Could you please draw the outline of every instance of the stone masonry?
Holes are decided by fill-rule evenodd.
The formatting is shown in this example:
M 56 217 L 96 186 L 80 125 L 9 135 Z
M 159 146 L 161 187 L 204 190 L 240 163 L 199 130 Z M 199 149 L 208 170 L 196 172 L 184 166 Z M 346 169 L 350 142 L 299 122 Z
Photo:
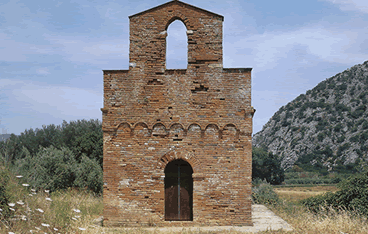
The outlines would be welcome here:
M 251 107 L 251 68 L 223 68 L 222 35 L 223 16 L 175 0 L 137 14 L 130 16 L 130 37 L 129 70 L 104 70 L 104 106 L 101 110 L 103 117 L 104 188 L 103 192 L 104 208 L 104 226 L 161 226 L 252 225 L 251 212 L 252 118 L 255 110 Z M 175 20 L 181 20 L 187 28 L 188 48 L 188 60 L 187 69 L 166 69 L 166 39 L 168 26 Z M 189 168 L 185 174 L 180 174 L 184 167 Z M 185 211 L 187 216 L 183 219 Z

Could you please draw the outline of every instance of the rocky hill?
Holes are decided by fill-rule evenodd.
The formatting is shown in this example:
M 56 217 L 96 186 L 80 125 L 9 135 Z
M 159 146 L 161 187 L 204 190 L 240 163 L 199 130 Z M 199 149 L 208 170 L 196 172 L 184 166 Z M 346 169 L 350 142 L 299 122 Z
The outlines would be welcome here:
M 282 160 L 282 165 L 285 169 L 291 167 L 295 164 L 301 165 L 307 168 L 310 167 L 319 168 L 329 171 L 333 171 L 337 168 L 360 163 L 368 159 L 368 60 L 362 64 L 356 65 L 336 75 L 321 82 L 314 88 L 299 96 L 285 106 L 281 107 L 264 126 L 262 130 L 254 135 L 253 140 L 253 146 L 265 146 L 271 152 L 280 156 Z

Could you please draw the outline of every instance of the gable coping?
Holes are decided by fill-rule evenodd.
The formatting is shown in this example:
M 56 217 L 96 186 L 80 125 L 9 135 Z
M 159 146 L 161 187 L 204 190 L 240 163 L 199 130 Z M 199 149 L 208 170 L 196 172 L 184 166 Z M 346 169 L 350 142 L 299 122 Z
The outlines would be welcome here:
M 172 1 L 165 3 L 155 7 L 149 9 L 135 14 L 130 16 L 129 15 L 129 20 L 130 19 L 139 15 L 141 15 L 145 13 L 150 12 L 155 10 L 166 6 L 171 4 L 176 3 L 182 4 L 191 8 L 194 8 L 195 10 L 199 10 L 208 14 L 211 14 L 216 16 L 220 18 L 221 18 L 222 21 L 224 21 L 224 16 L 214 13 L 198 7 L 182 2 L 178 0 L 172 0 Z

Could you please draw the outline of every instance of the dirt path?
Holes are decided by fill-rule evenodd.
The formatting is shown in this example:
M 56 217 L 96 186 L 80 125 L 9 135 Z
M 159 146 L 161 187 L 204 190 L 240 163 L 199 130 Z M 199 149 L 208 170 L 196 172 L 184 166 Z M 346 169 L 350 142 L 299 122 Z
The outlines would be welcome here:
M 286 231 L 292 231 L 292 227 L 285 221 L 276 215 L 266 207 L 263 205 L 252 205 L 253 212 L 252 213 L 252 218 L 254 225 L 252 226 L 220 226 L 198 227 L 165 227 L 139 228 L 144 230 L 156 233 L 172 233 L 184 231 L 199 231 L 197 230 L 206 231 L 229 231 L 233 230 L 234 231 L 255 233 L 260 231 L 273 230 L 278 230 L 282 229 Z M 119 229 L 114 227 L 112 233 L 118 233 Z M 129 230 L 130 228 L 120 228 L 125 230 Z M 132 232 L 135 228 L 131 228 Z

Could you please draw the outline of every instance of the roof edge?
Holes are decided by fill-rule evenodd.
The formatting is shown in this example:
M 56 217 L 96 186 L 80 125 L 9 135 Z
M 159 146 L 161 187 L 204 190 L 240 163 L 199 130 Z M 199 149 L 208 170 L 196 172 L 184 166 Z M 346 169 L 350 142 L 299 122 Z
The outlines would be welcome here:
M 129 18 L 129 19 L 145 13 L 155 10 L 159 8 L 161 8 L 174 2 L 180 3 L 184 5 L 188 6 L 195 9 L 200 10 L 204 12 L 209 13 L 221 18 L 222 21 L 224 21 L 224 16 L 220 15 L 204 9 L 188 4 L 184 2 L 182 2 L 178 0 L 173 0 L 168 2 L 152 8 L 146 10 L 135 14 L 133 15 L 128 16 Z

